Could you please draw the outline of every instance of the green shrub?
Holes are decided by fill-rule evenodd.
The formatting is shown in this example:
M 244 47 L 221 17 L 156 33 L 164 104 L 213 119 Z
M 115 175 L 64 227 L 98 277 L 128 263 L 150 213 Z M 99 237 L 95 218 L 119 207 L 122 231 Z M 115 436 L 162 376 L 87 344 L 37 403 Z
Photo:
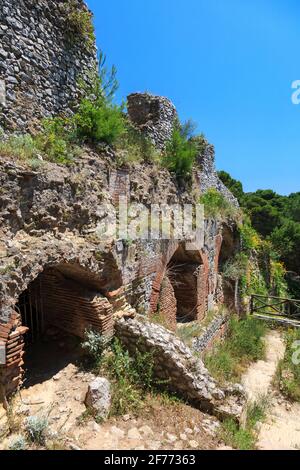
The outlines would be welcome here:
M 119 107 L 108 103 L 104 101 L 93 101 L 89 99 L 84 99 L 81 103 L 77 112 L 74 117 L 74 122 L 76 127 L 76 131 L 79 141 L 83 142 L 87 141 L 92 143 L 103 142 L 111 145 L 115 143 L 125 131 L 124 117 Z
M 62 131 L 62 124 L 64 121 L 60 118 L 55 118 L 44 121 L 42 130 L 34 137 L 27 134 L 21 135 L 12 135 L 6 140 L 0 143 L 0 155 L 25 161 L 34 169 L 38 168 L 43 164 L 43 160 L 56 163 L 67 164 L 72 162 L 75 157 L 79 154 L 79 149 L 72 143 L 71 139 L 66 130 Z
M 237 221 L 240 216 L 240 211 L 235 207 L 218 191 L 215 188 L 211 188 L 204 194 L 200 198 L 199 203 L 204 205 L 205 218 L 212 218 L 216 219 L 223 220 L 230 218 Z
M 74 140 L 74 132 L 71 121 L 67 118 L 57 117 L 52 119 L 47 119 L 42 122 L 43 126 L 42 130 L 34 139 L 35 144 L 44 158 L 49 161 L 62 164 L 70 164 L 80 152 Z
M 103 354 L 108 347 L 110 343 L 111 339 L 109 337 L 102 335 L 98 332 L 91 329 L 85 330 L 85 339 L 82 344 L 82 348 L 87 351 L 88 354 L 92 359 L 95 365 L 99 365 L 103 358 Z
M 32 416 L 28 418 L 27 419 L 25 423 L 25 429 L 27 433 L 29 439 L 33 442 L 40 445 L 44 445 L 45 444 L 46 436 L 46 432 L 48 425 L 48 421 L 46 417 L 38 416 Z
M 235 368 L 236 364 L 235 358 L 233 358 L 229 350 L 224 346 L 220 346 L 215 349 L 213 353 L 207 355 L 205 359 L 205 364 L 213 376 L 222 381 L 226 381 L 231 379 L 236 372 Z
M 265 351 L 265 344 L 263 338 L 266 332 L 266 326 L 263 322 L 251 317 L 241 320 L 235 317 L 230 320 L 228 334 L 225 340 L 216 345 L 213 351 L 207 354 L 205 358 L 205 363 L 212 375 L 222 382 L 230 380 L 238 380 L 249 363 L 263 358 Z
M 264 356 L 265 346 L 263 339 L 267 329 L 265 323 L 252 317 L 249 317 L 244 320 L 239 320 L 235 317 L 230 320 L 230 349 L 235 357 L 247 357 L 251 361 L 255 361 L 262 358 Z
M 197 144 L 192 139 L 190 127 L 188 123 L 181 125 L 178 123 L 174 127 L 171 139 L 167 144 L 162 161 L 164 166 L 170 171 L 174 173 L 180 182 L 190 179 L 195 161 L 198 151 Z
M 10 451 L 22 451 L 26 450 L 27 446 L 26 439 L 21 435 L 17 435 L 11 440 L 8 447 Z
M 252 431 L 245 429 L 241 428 L 233 419 L 228 419 L 223 422 L 220 433 L 220 437 L 225 443 L 227 445 L 239 450 L 245 450 L 243 451 L 252 450 L 255 448 L 256 440 L 254 435 Z
M 152 353 L 142 353 L 136 350 L 134 357 L 130 356 L 128 351 L 122 346 L 119 340 L 115 338 L 112 343 L 110 353 L 106 355 L 102 365 L 104 371 L 108 374 L 112 381 L 113 385 L 113 393 L 111 415 L 121 415 L 129 411 L 136 411 L 143 406 L 145 392 L 150 391 L 155 387 L 157 383 L 154 377 L 153 371 L 154 363 Z
M 120 136 L 116 144 L 118 152 L 117 156 L 120 164 L 128 163 L 133 162 L 139 162 L 144 161 L 150 163 L 160 163 L 161 159 L 160 155 L 150 140 L 142 133 L 138 130 L 133 127 L 126 118 L 124 121 L 125 126 L 124 131 Z
M 38 148 L 37 148 L 35 140 L 28 134 L 22 135 L 12 135 L 6 140 L 0 141 L 0 155 L 7 157 L 20 159 L 21 160 L 27 160 L 36 158 L 39 152 Z

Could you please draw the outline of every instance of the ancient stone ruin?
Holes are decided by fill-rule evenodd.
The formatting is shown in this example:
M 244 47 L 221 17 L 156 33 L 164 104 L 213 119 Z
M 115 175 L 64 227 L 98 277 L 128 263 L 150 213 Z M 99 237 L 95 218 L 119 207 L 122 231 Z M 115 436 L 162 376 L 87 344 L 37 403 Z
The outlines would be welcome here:
M 214 165 L 214 149 L 210 146 L 199 158 L 200 166 L 194 175 L 192 189 L 179 188 L 173 176 L 165 169 L 158 170 L 150 164 L 139 164 L 139 168 L 118 167 L 111 152 L 100 155 L 87 148 L 75 164 L 70 167 L 49 163 L 37 170 L 0 158 L 0 347 L 3 359 L 0 368 L 0 382 L 3 399 L 22 386 L 26 348 L 35 343 L 53 325 L 79 338 L 83 338 L 86 330 L 90 327 L 109 337 L 117 332 L 129 349 L 139 335 L 148 334 L 148 345 L 161 348 L 165 340 L 167 358 L 170 332 L 150 323 L 146 327 L 138 320 L 127 320 L 138 314 L 150 319 L 157 312 L 166 319 L 170 330 L 175 329 L 178 322 L 204 321 L 210 311 L 225 300 L 230 303 L 231 293 L 224 289 L 220 268 L 238 249 L 239 242 L 233 221 L 225 223 L 210 219 L 205 220 L 204 244 L 188 250 L 184 240 L 140 240 L 131 242 L 115 237 L 102 239 L 98 229 L 103 219 L 112 220 L 120 195 L 132 203 L 141 203 L 148 208 L 153 204 L 192 204 L 195 190 L 200 194 L 211 186 L 220 191 L 234 204 L 238 203 L 219 180 Z M 64 23 L 65 2 L 22 0 L 17 4 L 9 0 L 3 0 L 0 9 L 0 31 L 2 42 L 0 50 L 0 124 L 6 131 L 31 129 L 40 118 L 70 111 L 80 92 L 77 86 L 79 76 L 88 83 L 89 71 L 95 68 L 95 50 L 89 50 L 78 42 L 71 46 L 66 42 Z M 169 100 L 146 93 L 129 95 L 128 112 L 131 120 L 159 149 L 163 148 L 171 135 L 177 110 Z M 175 351 L 167 367 L 158 362 L 157 369 L 161 375 L 172 377 L 173 388 L 180 388 L 180 383 L 189 398 L 219 409 L 226 393 L 219 388 L 199 360 L 198 371 L 189 372 L 185 364 L 177 363 Z M 192 358 L 178 339 L 173 345 L 185 355 L 184 361 Z M 207 338 L 207 345 L 225 324 L 223 320 Z M 78 1 L 78 8 L 86 8 L 82 1 Z
M 0 7 L 0 119 L 2 128 L 20 131 L 34 128 L 39 122 L 41 118 L 50 117 L 62 112 L 68 113 L 74 106 L 80 93 L 79 81 L 89 83 L 96 65 L 96 50 L 94 46 L 87 48 L 84 41 L 76 41 L 72 39 L 72 33 L 68 26 L 68 13 L 70 9 L 70 4 L 79 9 L 88 9 L 82 0 L 77 0 L 70 2 L 66 0 L 39 0 L 21 0 L 17 2 L 9 0 L 2 0 Z

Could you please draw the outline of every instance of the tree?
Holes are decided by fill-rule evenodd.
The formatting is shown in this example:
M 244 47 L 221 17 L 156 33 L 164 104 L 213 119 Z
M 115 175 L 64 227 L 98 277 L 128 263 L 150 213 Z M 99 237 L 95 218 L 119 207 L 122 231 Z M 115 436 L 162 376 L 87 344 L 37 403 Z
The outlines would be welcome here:
M 244 195 L 243 186 L 241 182 L 231 177 L 230 174 L 224 171 L 219 171 L 218 174 L 221 180 L 225 185 L 232 193 L 238 200 L 241 203 Z
M 279 253 L 286 266 L 289 271 L 293 271 L 300 274 L 300 223 L 295 222 L 291 220 L 286 220 L 282 226 L 275 229 L 271 236 L 272 242 L 275 248 Z

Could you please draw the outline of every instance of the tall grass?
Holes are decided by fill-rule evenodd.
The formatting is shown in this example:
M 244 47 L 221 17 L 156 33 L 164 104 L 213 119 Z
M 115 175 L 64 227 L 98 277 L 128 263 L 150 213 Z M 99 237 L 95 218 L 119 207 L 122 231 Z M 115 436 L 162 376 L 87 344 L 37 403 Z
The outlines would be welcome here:
M 230 321 L 228 334 L 225 340 L 216 345 L 213 351 L 205 356 L 205 363 L 212 375 L 216 377 L 219 381 L 224 382 L 230 380 L 238 380 L 241 376 L 247 366 L 252 362 L 264 358 L 265 346 L 263 339 L 267 328 L 265 324 L 257 319 L 250 317 L 240 320 L 234 316 Z
M 244 427 L 241 426 L 232 419 L 225 420 L 222 424 L 219 437 L 225 442 L 225 444 L 239 450 L 252 450 L 256 448 L 257 434 L 257 424 L 265 420 L 267 411 L 269 406 L 269 398 L 266 396 L 261 396 L 258 400 L 248 405 L 247 412 L 246 422 Z

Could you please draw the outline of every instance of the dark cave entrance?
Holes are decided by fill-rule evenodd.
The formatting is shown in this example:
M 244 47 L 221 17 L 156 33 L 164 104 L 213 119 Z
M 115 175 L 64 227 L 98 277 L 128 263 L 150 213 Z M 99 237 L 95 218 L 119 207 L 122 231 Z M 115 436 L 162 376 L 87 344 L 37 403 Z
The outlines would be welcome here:
M 167 266 L 166 277 L 168 280 L 169 289 L 171 292 L 169 296 L 173 294 L 174 303 L 173 303 L 175 310 L 174 314 L 177 323 L 186 323 L 198 320 L 200 287 L 203 273 L 203 266 L 201 257 L 199 253 L 194 251 L 186 251 L 183 246 L 180 246 L 175 253 Z
M 102 292 L 101 280 L 97 279 L 95 275 L 77 265 L 70 264 L 47 268 L 34 280 L 20 296 L 16 305 L 16 311 L 21 315 L 22 325 L 28 327 L 28 332 L 25 336 L 25 377 L 24 386 L 30 386 L 40 381 L 44 381 L 55 375 L 71 362 L 76 361 L 82 356 L 82 350 L 80 345 L 87 329 L 91 328 L 109 336 L 113 335 L 113 307 Z

